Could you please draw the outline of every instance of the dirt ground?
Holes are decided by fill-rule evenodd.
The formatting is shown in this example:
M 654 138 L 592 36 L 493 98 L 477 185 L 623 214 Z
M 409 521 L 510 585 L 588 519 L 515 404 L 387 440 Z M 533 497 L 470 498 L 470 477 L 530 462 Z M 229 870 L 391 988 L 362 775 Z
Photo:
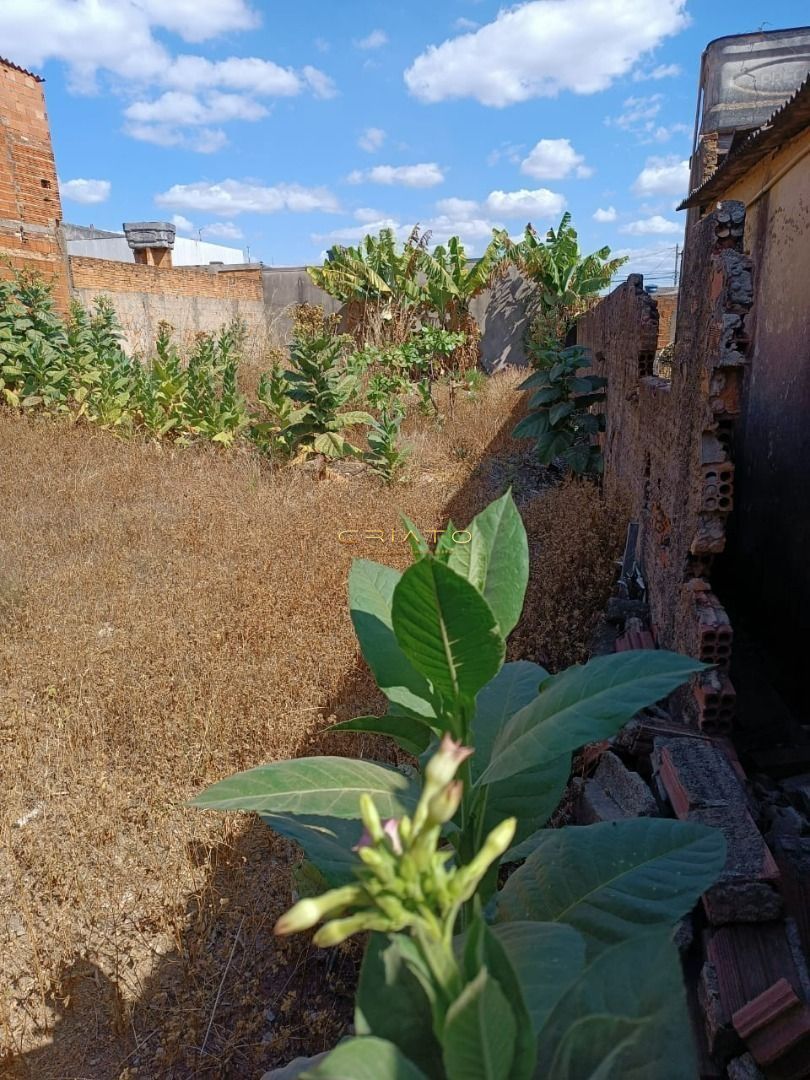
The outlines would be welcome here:
M 533 567 L 526 616 L 512 638 L 511 655 L 537 658 L 555 668 L 582 658 L 595 615 L 608 594 L 625 524 L 620 508 L 608 508 L 591 484 L 548 488 L 551 479 L 508 434 L 520 412 L 512 373 L 493 377 L 478 398 L 461 400 L 442 428 L 421 418 L 405 426 L 413 457 L 404 481 L 387 487 L 371 477 L 330 470 L 322 481 L 300 468 L 273 472 L 251 453 L 161 447 L 63 423 L 0 416 L 0 1076 L 48 1079 L 255 1077 L 270 1066 L 332 1046 L 350 1021 L 357 945 L 322 952 L 300 939 L 278 943 L 270 935 L 274 920 L 289 905 L 297 852 L 250 816 L 194 811 L 184 802 L 210 782 L 265 761 L 315 752 L 350 753 L 392 760 L 385 742 L 322 732 L 327 723 L 381 707 L 381 698 L 360 662 L 346 606 L 347 575 L 353 554 L 404 566 L 408 561 L 403 542 L 341 544 L 338 530 L 396 528 L 401 510 L 426 529 L 468 519 L 512 482 L 519 496 L 532 543 Z

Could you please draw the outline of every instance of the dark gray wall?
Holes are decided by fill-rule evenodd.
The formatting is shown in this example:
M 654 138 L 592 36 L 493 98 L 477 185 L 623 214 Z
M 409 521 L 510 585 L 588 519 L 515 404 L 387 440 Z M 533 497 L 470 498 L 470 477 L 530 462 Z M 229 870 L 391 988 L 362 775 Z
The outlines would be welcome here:
M 508 365 L 522 365 L 526 363 L 523 340 L 531 319 L 530 309 L 531 287 L 511 267 L 506 276 L 472 302 L 471 310 L 481 330 L 481 348 L 483 365 L 490 372 Z M 311 282 L 305 267 L 286 267 L 282 268 L 263 268 L 262 273 L 264 300 L 269 331 L 281 342 L 288 340 L 292 325 L 291 309 L 295 304 L 306 303 L 322 306 L 328 313 L 339 312 L 340 304 Z

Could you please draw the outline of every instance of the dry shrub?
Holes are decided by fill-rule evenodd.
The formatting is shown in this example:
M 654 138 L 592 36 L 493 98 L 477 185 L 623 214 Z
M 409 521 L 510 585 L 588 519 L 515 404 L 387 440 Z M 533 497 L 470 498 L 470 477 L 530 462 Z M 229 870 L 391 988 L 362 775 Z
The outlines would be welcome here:
M 523 618 L 510 640 L 510 658 L 534 660 L 553 671 L 586 660 L 589 640 L 609 596 L 616 576 L 616 564 L 625 543 L 628 509 L 619 501 L 607 501 L 596 485 L 586 480 L 571 480 L 527 504 L 522 511 L 530 541 L 530 578 Z

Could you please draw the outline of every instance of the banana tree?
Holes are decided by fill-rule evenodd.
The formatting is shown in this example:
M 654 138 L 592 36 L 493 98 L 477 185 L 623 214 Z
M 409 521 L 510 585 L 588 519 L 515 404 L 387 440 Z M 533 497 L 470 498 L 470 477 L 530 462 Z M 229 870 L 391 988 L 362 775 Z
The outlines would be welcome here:
M 526 225 L 523 237 L 512 249 L 512 254 L 523 273 L 537 284 L 540 309 L 550 337 L 559 342 L 563 342 L 568 331 L 576 319 L 587 307 L 589 300 L 609 285 L 613 275 L 628 261 L 626 257 L 610 259 L 610 248 L 605 246 L 585 257 L 581 251 L 576 230 L 571 224 L 571 215 L 567 211 L 563 216 L 557 229 L 549 229 L 544 242 L 532 225 Z

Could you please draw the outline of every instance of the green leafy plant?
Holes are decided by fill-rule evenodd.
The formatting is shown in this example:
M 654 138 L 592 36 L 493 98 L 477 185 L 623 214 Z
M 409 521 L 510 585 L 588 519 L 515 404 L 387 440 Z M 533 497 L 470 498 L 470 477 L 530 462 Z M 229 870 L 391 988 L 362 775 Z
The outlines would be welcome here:
M 294 420 L 286 430 L 291 444 L 297 448 L 299 455 L 321 454 L 328 458 L 337 458 L 360 453 L 359 449 L 347 440 L 343 433 L 346 428 L 363 424 L 373 424 L 373 418 L 365 411 L 340 411 L 357 393 L 357 378 L 347 371 L 342 358 L 342 343 L 332 338 L 295 338 L 291 350 L 292 368 L 285 372 L 290 398 L 298 406 Z
M 390 735 L 406 751 L 420 757 L 446 733 L 476 751 L 461 767 L 463 798 L 446 837 L 462 861 L 469 861 L 484 835 L 506 816 L 516 816 L 515 843 L 501 861 L 525 860 L 546 835 L 543 827 L 558 804 L 568 779 L 573 751 L 584 744 L 612 737 L 638 710 L 661 699 L 704 666 L 694 660 L 661 650 L 633 651 L 598 658 L 554 675 L 527 661 L 504 664 L 505 641 L 520 616 L 528 575 L 528 544 L 520 517 L 508 493 L 479 514 L 462 534 L 451 523 L 432 551 L 413 525 L 406 521 L 416 561 L 404 573 L 363 559 L 354 561 L 349 582 L 351 616 L 362 652 L 390 706 L 384 716 L 364 716 L 338 723 L 334 728 Z M 272 828 L 297 841 L 330 885 L 349 881 L 355 857 L 346 851 L 346 818 L 356 817 L 358 795 L 368 790 L 382 815 L 399 816 L 417 801 L 413 785 L 399 772 L 380 765 L 337 758 L 306 758 L 291 762 L 277 762 L 219 782 L 195 800 L 202 807 L 257 810 Z M 484 902 L 493 894 L 496 881 L 494 870 L 478 890 Z M 575 854 L 582 830 L 574 830 L 567 840 Z
M 519 391 L 532 390 L 528 413 L 512 431 L 513 438 L 535 438 L 538 456 L 545 465 L 559 458 L 566 462 L 575 473 L 601 472 L 602 456 L 599 447 L 592 445 L 592 436 L 604 429 L 604 414 L 591 412 L 592 407 L 605 399 L 606 378 L 581 372 L 590 366 L 586 350 L 580 346 L 565 348 L 556 347 L 544 349 L 536 347 L 533 351 L 538 370 L 517 387 Z
M 464 934 L 457 934 L 457 915 L 514 840 L 515 816 L 494 825 L 467 862 L 460 862 L 441 836 L 462 802 L 463 786 L 455 775 L 473 752 L 446 735 L 425 766 L 422 790 L 412 814 L 382 821 L 373 797 L 364 793 L 358 802 L 364 830 L 354 848 L 358 856 L 352 882 L 298 902 L 275 923 L 276 935 L 305 931 L 324 921 L 312 940 L 321 948 L 337 945 L 356 933 L 371 931 L 360 975 L 355 1008 L 355 1036 L 340 1043 L 330 1054 L 280 1070 L 279 1077 L 318 1080 L 367 1077 L 377 1080 L 525 1080 L 538 1075 L 555 1080 L 580 1080 L 584 1075 L 621 1078 L 638 1068 L 655 1080 L 678 1080 L 693 1075 L 690 1028 L 678 956 L 667 927 L 689 908 L 720 869 L 724 854 L 723 836 L 702 826 L 671 822 L 661 823 L 691 842 L 690 856 L 701 864 L 677 890 L 661 883 L 660 853 L 643 821 L 624 822 L 625 864 L 620 866 L 613 843 L 601 828 L 572 830 L 589 836 L 591 861 L 571 859 L 563 841 L 565 831 L 547 833 L 549 850 L 536 849 L 533 859 L 542 869 L 525 864 L 498 895 L 497 921 L 490 927 L 478 911 Z
M 521 240 L 515 245 L 504 235 L 502 240 L 519 269 L 537 285 L 540 310 L 539 344 L 545 346 L 563 342 L 569 329 L 595 296 L 609 285 L 614 275 L 627 261 L 627 257 L 610 258 L 610 247 L 603 247 L 589 255 L 583 255 L 579 246 L 578 235 L 571 223 L 571 215 L 566 211 L 557 228 L 548 230 L 544 242 L 532 226 L 528 225 Z
M 384 408 L 379 420 L 373 420 L 367 433 L 367 440 L 370 450 L 364 454 L 364 459 L 374 472 L 390 483 L 406 462 L 409 452 L 399 447 L 400 431 L 403 415 L 402 408 L 389 410 Z
M 60 411 L 66 411 L 73 383 L 66 359 L 67 340 L 64 325 L 55 307 L 51 290 L 39 276 L 29 272 L 20 272 L 5 280 L 0 280 L 0 392 L 5 403 L 15 408 L 30 409 L 38 407 Z

